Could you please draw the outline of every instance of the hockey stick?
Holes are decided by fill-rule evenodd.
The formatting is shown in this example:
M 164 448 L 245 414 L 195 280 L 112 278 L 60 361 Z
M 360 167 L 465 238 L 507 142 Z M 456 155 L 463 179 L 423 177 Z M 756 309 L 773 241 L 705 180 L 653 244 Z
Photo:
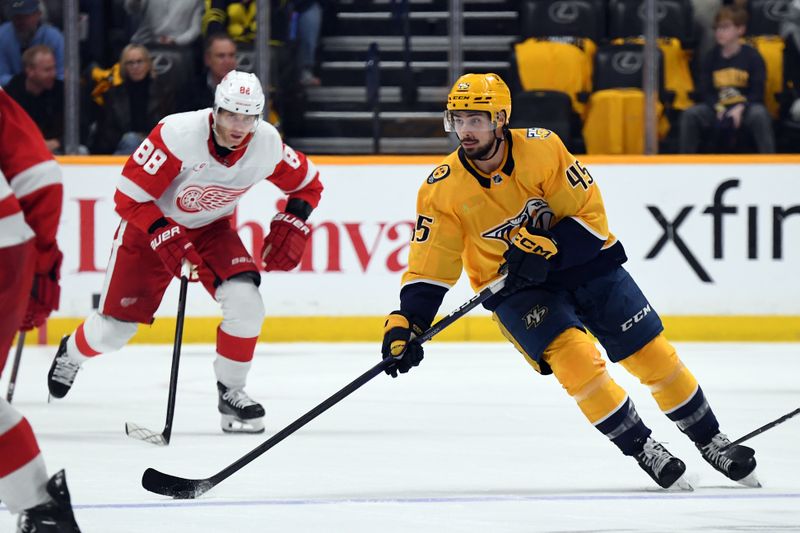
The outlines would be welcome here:
M 142 475 L 142 486 L 148 491 L 179 499 L 191 499 L 202 495 L 289 436 L 388 368 L 395 364 L 394 360 L 386 359 L 379 363 L 267 440 L 233 463 L 211 477 L 202 479 L 188 479 L 166 474 L 149 467 Z M 424 343 L 503 288 L 505 281 L 504 277 L 471 298 L 444 318 L 434 324 L 418 338 L 420 343 Z
M 22 330 L 19 334 L 15 357 L 8 385 L 6 399 L 8 403 L 12 402 L 13 397 L 15 390 L 15 386 L 25 340 L 26 332 Z
M 731 447 L 742 443 L 774 427 L 799 414 L 800 414 L 800 408 L 798 408 L 764 425 L 730 443 L 723 451 Z
M 181 275 L 180 290 L 178 307 L 169 386 L 169 392 L 165 427 L 162 432 L 158 433 L 133 423 L 126 422 L 125 427 L 126 434 L 130 437 L 163 446 L 169 445 L 175 406 L 180 354 L 181 350 L 188 282 L 188 275 Z

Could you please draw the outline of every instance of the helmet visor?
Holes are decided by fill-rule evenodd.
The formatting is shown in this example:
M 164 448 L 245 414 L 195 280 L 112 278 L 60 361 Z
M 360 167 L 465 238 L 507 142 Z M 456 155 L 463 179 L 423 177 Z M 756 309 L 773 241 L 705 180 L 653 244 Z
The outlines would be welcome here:
M 444 111 L 444 128 L 447 133 L 454 132 L 460 135 L 465 131 L 481 132 L 490 131 L 494 131 L 497 127 L 497 123 L 491 119 L 490 113 L 483 111 L 465 111 L 459 110 L 457 111 L 449 110 Z
M 231 112 L 224 109 L 218 109 L 215 118 L 219 125 L 227 129 L 241 129 L 252 130 L 255 126 L 261 115 L 249 115 Z

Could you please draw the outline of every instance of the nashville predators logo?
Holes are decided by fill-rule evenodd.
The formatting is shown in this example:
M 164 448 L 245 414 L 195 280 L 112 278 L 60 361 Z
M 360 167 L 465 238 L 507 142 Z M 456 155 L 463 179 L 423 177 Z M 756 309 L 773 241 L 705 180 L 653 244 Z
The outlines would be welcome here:
M 206 187 L 192 185 L 183 190 L 176 199 L 176 205 L 181 211 L 192 213 L 203 211 L 211 211 L 220 209 L 232 203 L 237 202 L 239 197 L 245 193 L 248 189 L 231 189 L 214 185 Z
M 450 175 L 450 168 L 448 164 L 444 164 L 439 166 L 428 176 L 427 181 L 428 184 L 432 184 L 436 182 L 444 179 Z
M 525 323 L 526 329 L 535 328 L 539 326 L 542 322 L 548 312 L 548 307 L 537 305 L 529 311 L 524 315 L 523 319 Z
M 545 139 L 551 135 L 552 131 L 542 128 L 528 128 L 527 133 L 527 137 L 530 138 Z
M 531 198 L 526 203 L 521 212 L 517 215 L 505 221 L 501 224 L 481 234 L 483 238 L 495 239 L 503 241 L 509 246 L 513 239 L 513 233 L 526 225 L 532 220 L 534 227 L 548 230 L 554 222 L 554 214 L 545 200 L 540 198 Z
M 462 82 L 458 84 L 458 90 L 463 91 L 468 90 L 470 86 L 470 83 L 468 82 Z

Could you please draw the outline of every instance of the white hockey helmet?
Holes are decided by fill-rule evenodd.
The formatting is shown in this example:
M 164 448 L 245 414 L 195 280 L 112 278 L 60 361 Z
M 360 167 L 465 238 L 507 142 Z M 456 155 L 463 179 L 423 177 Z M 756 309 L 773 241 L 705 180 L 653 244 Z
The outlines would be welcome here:
M 214 107 L 215 115 L 219 108 L 235 113 L 262 116 L 266 100 L 259 80 L 255 74 L 233 70 L 227 74 L 217 86 L 215 94 Z

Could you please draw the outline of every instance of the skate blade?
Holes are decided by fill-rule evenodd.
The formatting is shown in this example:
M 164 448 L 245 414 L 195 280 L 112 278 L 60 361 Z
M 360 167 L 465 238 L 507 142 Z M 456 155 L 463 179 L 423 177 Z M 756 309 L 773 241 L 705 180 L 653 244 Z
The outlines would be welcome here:
M 686 480 L 684 476 L 681 476 L 669 487 L 664 490 L 671 492 L 680 492 L 684 491 L 689 492 L 693 492 L 694 490 L 693 486 Z
M 265 429 L 263 418 L 244 420 L 231 415 L 221 415 L 221 429 L 226 433 L 248 433 L 252 434 L 263 433 Z
M 741 485 L 752 488 L 763 488 L 760 482 L 755 475 L 755 472 L 752 472 L 745 477 L 737 481 Z

